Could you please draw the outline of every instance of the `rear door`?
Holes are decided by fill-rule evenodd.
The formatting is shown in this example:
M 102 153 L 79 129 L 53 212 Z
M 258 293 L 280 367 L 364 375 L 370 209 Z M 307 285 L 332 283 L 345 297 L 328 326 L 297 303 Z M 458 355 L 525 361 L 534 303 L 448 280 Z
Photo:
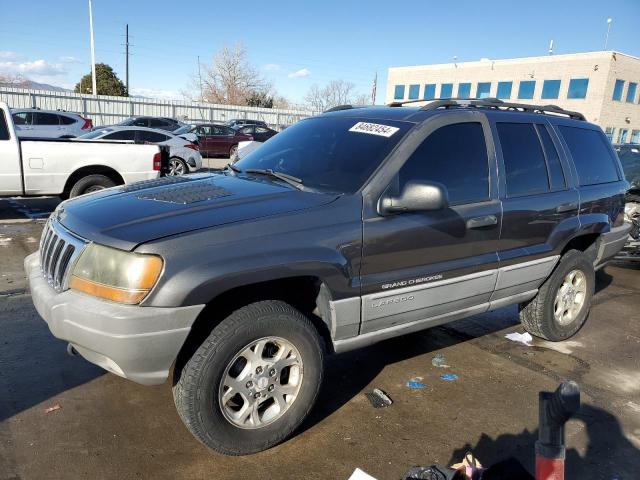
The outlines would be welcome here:
M 33 131 L 36 137 L 51 138 L 57 138 L 61 136 L 59 116 L 57 114 L 45 112 L 35 112 L 34 114 Z
M 481 112 L 461 112 L 442 115 L 421 126 L 424 137 L 407 159 L 398 168 L 388 164 L 391 179 L 381 181 L 387 186 L 384 191 L 396 195 L 409 180 L 423 180 L 440 182 L 448 189 L 450 208 L 436 211 L 400 213 L 388 216 L 379 215 L 376 208 L 369 206 L 365 196 L 363 236 L 364 241 L 361 273 L 362 303 L 362 322 L 360 334 L 387 328 L 402 328 L 402 324 L 427 321 L 425 325 L 435 324 L 457 312 L 478 312 L 487 310 L 497 275 L 497 244 L 501 224 L 500 203 L 497 197 L 495 155 L 488 121 Z M 378 202 L 379 194 L 370 200 Z
M 82 134 L 81 125 L 77 125 L 78 121 L 72 117 L 64 115 L 58 115 L 60 124 L 60 131 L 61 135 L 65 135 L 74 136 Z
M 503 221 L 498 253 L 500 260 L 501 272 L 493 299 L 534 291 L 550 273 L 559 258 L 557 250 L 559 245 L 563 245 L 579 226 L 578 216 L 579 194 L 570 181 L 569 166 L 562 154 L 561 144 L 550 124 L 544 120 L 533 122 L 529 119 L 511 119 L 507 122 L 497 121 L 493 126 L 496 133 L 500 175 L 500 191 L 503 213 Z
M 20 162 L 20 155 L 18 147 L 18 139 L 12 137 L 4 110 L 0 109 L 0 195 L 20 195 L 23 193 L 22 188 L 22 184 Z
M 211 127 L 213 135 L 210 138 L 210 143 L 213 153 L 219 155 L 228 155 L 231 147 L 234 142 L 235 130 L 226 126 L 218 125 L 212 125 Z

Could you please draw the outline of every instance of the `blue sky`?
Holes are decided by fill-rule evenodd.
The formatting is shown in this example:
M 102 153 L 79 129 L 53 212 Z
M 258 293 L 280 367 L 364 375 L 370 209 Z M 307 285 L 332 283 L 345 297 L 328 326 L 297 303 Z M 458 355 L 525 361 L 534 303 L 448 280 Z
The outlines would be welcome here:
M 180 99 L 180 92 L 189 88 L 190 78 L 197 70 L 197 55 L 206 64 L 222 45 L 242 42 L 248 51 L 250 60 L 274 85 L 279 92 L 295 102 L 301 101 L 310 86 L 341 78 L 355 83 L 361 93 L 369 93 L 374 75 L 378 72 L 378 100 L 383 101 L 387 67 L 394 66 L 450 62 L 455 54 L 459 61 L 541 55 L 546 54 L 550 38 L 554 39 L 556 54 L 599 50 L 603 48 L 607 17 L 613 18 L 608 48 L 640 57 L 640 0 L 553 0 L 415 1 L 409 2 L 330 0 L 314 1 L 290 0 L 226 2 L 198 1 L 183 2 L 158 0 L 94 0 L 94 24 L 97 61 L 111 64 L 124 80 L 124 24 L 129 23 L 131 40 L 130 81 L 133 94 Z M 33 80 L 72 88 L 82 75 L 90 70 L 87 0 L 0 0 L 0 73 L 20 72 Z

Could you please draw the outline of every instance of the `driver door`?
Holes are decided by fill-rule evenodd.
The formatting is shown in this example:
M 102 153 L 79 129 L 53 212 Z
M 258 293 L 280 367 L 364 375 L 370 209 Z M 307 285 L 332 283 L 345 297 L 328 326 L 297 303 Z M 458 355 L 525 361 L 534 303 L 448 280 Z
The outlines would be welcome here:
M 483 114 L 475 112 L 462 112 L 435 119 L 423 125 L 424 137 L 412 153 L 391 172 L 392 178 L 382 185 L 382 195 L 398 195 L 409 180 L 440 182 L 447 188 L 450 206 L 441 210 L 408 212 L 381 216 L 376 208 L 365 208 L 363 232 L 363 261 L 361 269 L 362 307 L 361 334 L 400 326 L 413 322 L 425 323 L 424 327 L 441 323 L 460 312 L 480 312 L 486 310 L 497 279 L 497 246 L 501 224 L 501 211 L 497 188 L 495 151 L 488 122 Z

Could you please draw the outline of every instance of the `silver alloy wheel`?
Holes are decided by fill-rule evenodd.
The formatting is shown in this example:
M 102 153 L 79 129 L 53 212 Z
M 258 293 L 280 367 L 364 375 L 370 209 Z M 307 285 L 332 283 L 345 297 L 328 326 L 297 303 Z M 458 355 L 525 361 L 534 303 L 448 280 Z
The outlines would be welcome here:
M 585 303 L 587 288 L 587 282 L 585 274 L 580 270 L 571 270 L 564 278 L 563 282 L 557 292 L 554 303 L 554 316 L 556 321 L 563 326 L 567 325 L 574 321 L 577 317 Z
M 186 167 L 185 163 L 180 160 L 176 158 L 171 158 L 169 161 L 169 169 L 168 176 L 178 176 L 186 174 Z
M 264 337 L 249 344 L 236 354 L 224 371 L 219 390 L 219 404 L 225 418 L 235 426 L 245 429 L 255 429 L 263 427 L 279 419 L 290 407 L 296 399 L 302 384 L 303 372 L 303 361 L 296 347 L 288 341 L 280 337 Z

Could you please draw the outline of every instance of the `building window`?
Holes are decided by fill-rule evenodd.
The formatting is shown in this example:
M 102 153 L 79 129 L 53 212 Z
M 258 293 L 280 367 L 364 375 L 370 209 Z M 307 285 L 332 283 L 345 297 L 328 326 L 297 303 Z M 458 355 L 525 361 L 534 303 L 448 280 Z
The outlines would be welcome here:
M 633 82 L 630 82 L 628 88 L 626 98 L 626 102 L 629 103 L 634 103 L 635 98 L 637 89 L 637 83 Z
M 621 101 L 625 82 L 624 80 L 618 80 L 620 79 L 616 80 L 613 93 L 612 100 L 617 101 Z
M 586 98 L 589 80 L 587 77 L 582 79 L 571 79 L 569 83 L 569 87 L 567 97 L 569 99 L 582 99 Z
M 449 83 L 446 83 L 441 85 L 440 96 L 440 98 L 451 98 L 453 94 L 453 84 Z
M 498 99 L 510 99 L 511 97 L 512 86 L 512 82 L 509 82 L 505 81 L 503 82 L 498 82 L 497 91 L 497 95 L 496 95 Z
M 622 144 L 626 143 L 627 139 L 628 131 L 628 129 L 623 129 L 621 128 L 619 132 L 618 137 L 617 143 Z
M 491 83 L 489 82 L 480 82 L 477 86 L 476 97 L 479 98 L 488 98 L 490 95 Z
M 423 99 L 427 100 L 431 100 L 435 98 L 436 88 L 436 84 L 425 84 L 424 88 L 424 92 Z
M 611 127 L 606 127 L 605 131 L 605 135 L 609 140 L 609 141 L 613 143 L 613 139 L 615 130 L 615 128 Z
M 397 85 L 395 86 L 394 95 L 394 100 L 402 100 L 404 99 L 405 91 L 405 85 Z
M 471 93 L 471 83 L 460 83 L 458 86 L 458 98 L 469 98 Z
M 536 81 L 520 81 L 519 86 L 518 95 L 518 99 L 533 99 L 534 95 L 535 85 Z
M 420 85 L 416 84 L 414 84 L 409 86 L 409 94 L 408 99 L 411 100 L 417 100 L 419 97 L 419 93 Z
M 630 143 L 635 144 L 636 144 L 640 143 L 640 130 L 633 130 L 631 136 L 631 138 Z
M 559 99 L 559 93 L 561 82 L 560 80 L 544 80 L 541 98 L 544 99 Z

